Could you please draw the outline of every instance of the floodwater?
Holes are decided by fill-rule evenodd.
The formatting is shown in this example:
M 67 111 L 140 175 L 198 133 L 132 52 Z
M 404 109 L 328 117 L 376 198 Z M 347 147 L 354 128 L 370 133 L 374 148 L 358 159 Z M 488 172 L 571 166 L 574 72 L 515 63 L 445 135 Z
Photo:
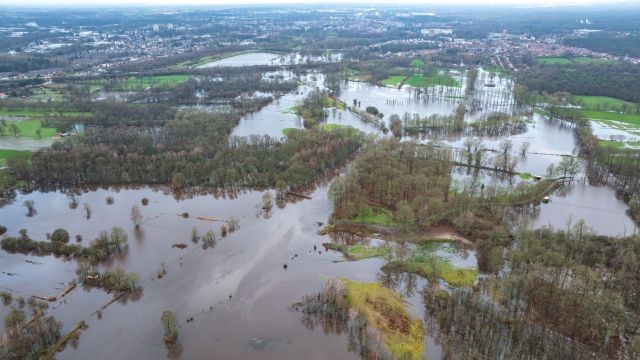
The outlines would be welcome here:
M 636 225 L 626 213 L 627 207 L 621 199 L 616 198 L 615 191 L 608 187 L 579 183 L 570 185 L 567 189 L 558 191 L 551 195 L 549 203 L 540 205 L 539 213 L 534 214 L 531 224 L 535 229 L 544 226 L 559 229 L 566 229 L 567 225 L 574 226 L 579 220 L 584 220 L 589 228 L 597 233 L 612 236 L 628 236 L 636 233 Z
M 250 53 L 241 54 L 218 60 L 207 63 L 199 66 L 199 68 L 220 67 L 233 67 L 256 66 L 279 66 L 320 62 L 335 62 L 340 61 L 342 57 L 341 54 L 334 54 L 319 56 L 308 56 L 297 53 L 285 55 L 265 52 L 252 52 Z
M 259 210 L 263 191 L 249 191 L 231 196 L 203 194 L 180 198 L 163 188 L 101 188 L 76 192 L 77 209 L 70 207 L 71 195 L 60 192 L 36 192 L 18 195 L 12 203 L 0 208 L 0 225 L 5 225 L 12 236 L 24 227 L 34 239 L 43 240 L 58 227 L 67 228 L 74 242 L 77 234 L 82 235 L 84 247 L 103 230 L 116 226 L 124 228 L 130 238 L 124 251 L 100 266 L 101 270 L 122 267 L 141 276 L 142 293 L 106 307 L 100 319 L 94 312 L 114 297 L 102 290 L 77 288 L 60 301 L 51 304 L 46 312 L 64 323 L 63 333 L 83 319 L 88 323 L 76 346 L 69 346 L 57 356 L 61 359 L 166 358 L 205 359 L 359 359 L 358 355 L 348 349 L 348 335 L 323 326 L 313 327 L 303 322 L 301 314 L 290 310 L 290 306 L 304 297 L 322 291 L 326 278 L 344 277 L 357 281 L 379 281 L 404 295 L 412 316 L 425 319 L 422 291 L 430 284 L 424 279 L 410 274 L 386 274 L 380 271 L 385 260 L 376 258 L 353 262 L 345 261 L 340 253 L 326 250 L 321 246 L 331 238 L 316 234 L 322 224 L 328 221 L 332 209 L 327 196 L 328 185 L 321 185 L 313 191 L 311 200 L 292 201 L 266 215 Z M 613 235 L 633 233 L 634 224 L 625 213 L 627 208 L 609 188 L 577 183 L 551 196 L 550 203 L 540 205 L 529 218 L 531 227 L 553 226 L 561 229 L 582 219 L 598 233 Z M 33 295 L 48 297 L 56 294 L 75 278 L 76 261 L 48 256 L 30 256 L 0 251 L 0 288 L 25 297 Z M 543 175 L 548 165 L 577 153 L 578 143 L 572 127 L 534 114 L 526 131 L 517 135 L 481 138 L 486 148 L 497 149 L 501 140 L 507 138 L 513 141 L 515 154 L 523 142 L 530 142 L 529 155 L 520 159 L 517 170 Z M 362 107 L 375 106 L 387 117 L 392 114 L 417 113 L 421 116 L 452 113 L 459 100 L 448 97 L 426 101 L 409 88 L 387 88 L 347 81 L 339 97 L 349 104 L 358 98 Z M 303 99 L 312 88 L 324 86 L 322 74 L 309 74 L 301 79 L 305 84 L 254 114 L 244 116 L 232 136 L 265 135 L 281 137 L 284 128 L 302 128 L 301 121 L 289 109 Z M 510 80 L 492 79 L 482 71 L 477 84 L 492 82 L 496 87 L 482 87 L 474 96 L 485 99 L 489 105 L 468 116 L 477 118 L 502 106 L 510 109 Z M 175 311 L 180 322 L 178 344 L 167 350 L 159 317 L 166 310 Z M 327 123 L 349 125 L 379 136 L 379 130 L 345 111 L 328 109 Z M 462 253 L 445 244 L 434 253 L 460 267 L 477 268 L 475 253 L 471 250 Z M 509 187 L 524 181 L 517 177 L 509 178 L 484 170 L 477 173 L 479 181 L 486 185 Z M 206 249 L 191 242 L 191 229 L 195 226 L 201 235 L 210 229 L 217 233 L 216 246 Z M 227 221 L 231 216 L 239 220 L 240 230 L 220 238 L 221 221 L 202 220 L 197 217 Z M 441 347 L 430 335 L 425 340 L 425 355 L 430 359 L 442 358 Z M 144 217 L 140 232 L 136 232 L 129 216 L 133 204 L 140 206 Z M 462 147 L 465 137 L 421 138 L 424 142 L 437 140 L 454 147 Z M 458 166 L 453 173 L 454 183 L 461 183 L 473 174 Z M 25 200 L 34 200 L 37 215 L 26 217 Z M 0 316 L 5 317 L 11 307 L 0 305 Z M 163 263 L 168 273 L 161 278 L 156 276 Z M 84 203 L 93 210 L 89 219 L 85 215 Z M 231 64 L 214 66 L 238 66 L 245 61 L 236 59 Z M 115 204 L 107 205 L 107 196 L 113 197 Z M 140 204 L 143 198 L 150 199 L 147 207 Z M 188 244 L 182 251 L 173 244 Z M 188 219 L 178 215 L 187 212 Z
M 0 138 L 0 149 L 23 150 L 29 150 L 34 151 L 41 148 L 51 146 L 55 140 L 54 138 L 40 139 L 22 137 L 4 136 Z
M 12 236 L 21 228 L 27 228 L 33 239 L 44 239 L 45 235 L 63 224 L 72 237 L 81 233 L 85 245 L 101 231 L 114 226 L 123 226 L 130 238 L 124 252 L 100 268 L 123 267 L 142 276 L 143 293 L 139 299 L 131 299 L 125 304 L 116 302 L 102 312 L 102 319 L 90 315 L 112 297 L 98 289 L 75 289 L 59 303 L 53 304 L 47 312 L 64 322 L 64 332 L 81 320 L 87 321 L 89 328 L 83 331 L 77 348 L 69 347 L 58 356 L 62 359 L 164 358 L 167 354 L 162 338 L 160 315 L 165 309 L 175 311 L 181 324 L 179 340 L 183 358 L 241 359 L 253 357 L 271 359 L 294 358 L 324 359 L 328 358 L 357 359 L 357 355 L 348 351 L 346 334 L 327 334 L 321 329 L 309 329 L 302 323 L 300 314 L 289 310 L 290 305 L 322 289 L 325 277 L 346 277 L 358 281 L 376 281 L 383 259 L 372 259 L 355 262 L 342 261 L 340 253 L 324 250 L 321 244 L 328 239 L 316 234 L 319 222 L 326 222 L 331 211 L 326 186 L 321 186 L 311 195 L 312 199 L 287 204 L 282 210 L 276 206 L 268 218 L 256 215 L 256 205 L 261 202 L 262 192 L 245 192 L 233 199 L 202 195 L 185 200 L 176 200 L 171 194 L 149 188 L 133 189 L 101 189 L 74 196 L 80 205 L 75 209 L 69 208 L 70 196 L 57 192 L 20 194 L 14 204 L 0 209 L 0 217 Z M 75 263 L 51 256 L 38 257 L 2 252 L 2 287 L 23 295 L 50 296 L 56 294 L 74 277 Z M 219 235 L 215 247 L 206 250 L 190 241 L 190 232 L 194 225 L 201 234 L 212 229 Z M 219 238 L 221 222 L 198 220 L 198 216 L 225 220 L 232 216 L 240 220 L 240 229 L 224 238 Z M 144 218 L 141 236 L 137 236 L 129 217 L 129 210 L 135 204 L 141 207 Z M 21 203 L 33 199 L 38 213 L 28 218 Z M 164 263 L 168 273 L 159 280 L 155 275 Z M 84 202 L 92 208 L 91 218 L 85 218 Z M 183 250 L 172 247 L 176 242 L 190 245 Z M 114 204 L 108 205 L 105 200 L 108 195 L 114 197 Z M 412 311 L 419 312 L 425 306 L 418 303 Z M 2 306 L 0 315 L 6 315 L 10 307 Z M 143 197 L 150 199 L 147 206 L 140 205 Z M 189 219 L 178 216 L 188 211 Z M 418 301 L 420 291 L 416 291 L 414 300 Z M 438 348 L 427 350 L 434 355 Z

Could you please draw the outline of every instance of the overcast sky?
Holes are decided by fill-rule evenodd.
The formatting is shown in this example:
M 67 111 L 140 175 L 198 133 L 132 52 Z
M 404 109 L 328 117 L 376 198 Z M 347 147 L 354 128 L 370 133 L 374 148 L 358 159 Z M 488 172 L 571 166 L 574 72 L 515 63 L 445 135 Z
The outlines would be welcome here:
M 19 0 L 0 0 L 0 6 L 67 6 L 71 5 L 78 6 L 137 5 L 168 5 L 173 6 L 196 5 L 226 5 L 259 4 L 265 5 L 272 4 L 306 4 L 310 3 L 325 4 L 330 3 L 343 4 L 370 4 L 374 5 L 393 4 L 397 5 L 404 4 L 432 6 L 439 6 L 451 4 L 474 4 L 479 5 L 483 4 L 520 6 L 529 5 L 547 6 L 558 5 L 580 5 L 626 3 L 636 3 L 637 0 L 448 0 L 444 1 L 440 0 L 323 0 L 269 0 L 265 1 L 255 0 L 33 0 L 29 1 Z

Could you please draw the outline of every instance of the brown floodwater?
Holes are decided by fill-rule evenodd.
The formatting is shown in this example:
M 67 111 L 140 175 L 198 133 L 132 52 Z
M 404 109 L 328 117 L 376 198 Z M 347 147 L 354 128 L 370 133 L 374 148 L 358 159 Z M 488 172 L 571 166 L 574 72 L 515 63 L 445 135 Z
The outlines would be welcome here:
M 358 359 L 358 355 L 348 349 L 348 335 L 333 328 L 304 324 L 302 314 L 290 310 L 290 306 L 304 297 L 322 291 L 326 277 L 344 277 L 357 281 L 379 281 L 404 295 L 411 315 L 425 319 L 422 291 L 430 284 L 425 279 L 407 274 L 386 274 L 379 271 L 385 260 L 376 258 L 352 262 L 344 261 L 340 253 L 324 250 L 321 244 L 332 239 L 316 234 L 321 225 L 327 221 L 332 211 L 327 195 L 328 185 L 321 185 L 311 195 L 313 199 L 290 202 L 283 207 L 275 207 L 267 216 L 259 210 L 263 191 L 249 191 L 232 196 L 196 195 L 182 200 L 163 188 L 103 188 L 76 192 L 77 209 L 70 207 L 71 195 L 60 192 L 36 192 L 18 195 L 12 203 L 0 208 L 0 225 L 5 225 L 12 236 L 24 227 L 34 239 L 43 240 L 58 227 L 67 228 L 74 242 L 77 234 L 82 235 L 84 247 L 103 230 L 116 226 L 124 227 L 130 240 L 122 253 L 99 266 L 101 270 L 122 267 L 141 276 L 142 293 L 111 304 L 99 317 L 94 312 L 114 297 L 100 289 L 76 288 L 60 301 L 52 302 L 47 312 L 64 323 L 63 331 L 67 332 L 83 319 L 89 324 L 77 344 L 68 346 L 58 357 L 62 359 L 176 358 L 191 359 Z M 613 189 L 578 183 L 552 195 L 550 203 L 540 205 L 528 219 L 532 227 L 553 226 L 560 229 L 583 218 L 597 233 L 613 235 L 633 233 L 635 226 L 626 213 L 627 206 L 616 198 Z M 0 288 L 24 297 L 57 295 L 75 276 L 76 261 L 50 256 L 31 256 L 0 251 Z M 529 154 L 519 160 L 518 171 L 543 174 L 549 165 L 577 152 L 578 146 L 573 128 L 535 115 L 524 134 L 481 138 L 486 147 L 495 149 L 504 137 L 513 140 L 515 153 L 523 142 L 531 143 Z M 364 106 L 375 105 L 388 117 L 392 113 L 448 114 L 458 105 L 455 98 L 427 103 L 414 97 L 410 88 L 394 89 L 348 81 L 340 97 L 349 103 L 356 97 Z M 243 118 L 233 134 L 240 136 L 269 134 L 280 138 L 283 128 L 302 128 L 301 121 L 287 110 L 303 98 L 310 89 L 323 84 L 322 74 L 309 74 L 301 79 L 307 84 L 254 114 Z M 481 71 L 478 84 L 493 82 L 497 87 L 480 89 L 475 96 L 484 99 L 502 99 L 499 103 L 470 115 L 472 119 L 510 104 L 510 79 L 493 78 Z M 179 343 L 169 349 L 164 345 L 160 314 L 166 310 L 175 311 L 180 322 Z M 327 122 L 348 125 L 382 136 L 377 129 L 347 112 L 329 110 Z M 436 255 L 447 258 L 456 266 L 476 268 L 475 252 L 455 253 L 438 249 Z M 479 171 L 478 178 L 482 184 L 506 187 L 517 186 L 521 179 L 504 177 L 488 171 Z M 216 246 L 206 249 L 191 242 L 191 229 L 195 226 L 201 235 L 211 229 L 217 233 Z M 220 238 L 221 221 L 200 220 L 196 217 L 227 220 L 232 216 L 239 220 L 240 230 Z M 425 356 L 430 359 L 441 359 L 441 349 L 434 337 L 426 336 Z M 145 217 L 140 231 L 136 232 L 130 218 L 130 209 L 136 203 Z M 474 174 L 461 167 L 453 171 L 454 186 L 459 186 Z M 457 148 L 463 145 L 465 137 L 436 139 Z M 25 200 L 34 200 L 37 215 L 26 217 Z M 0 304 L 0 316 L 4 317 L 11 308 Z M 156 276 L 163 263 L 168 273 L 161 278 Z M 84 203 L 91 207 L 91 216 L 86 218 Z M 113 197 L 114 205 L 106 204 L 107 196 Z M 149 198 L 148 206 L 141 205 L 142 198 Z M 187 244 L 182 251 L 173 244 Z
M 75 196 L 80 205 L 75 210 L 69 207 L 69 196 L 58 192 L 37 192 L 18 196 L 13 204 L 0 209 L 0 218 L 13 236 L 21 228 L 27 228 L 33 239 L 45 239 L 45 234 L 62 225 L 73 236 L 81 233 L 85 245 L 102 230 L 121 225 L 129 235 L 128 246 L 122 254 L 100 266 L 107 269 L 122 265 L 127 271 L 141 274 L 143 291 L 139 298 L 113 304 L 103 311 L 101 320 L 91 314 L 113 297 L 101 290 L 77 288 L 59 302 L 51 304 L 48 312 L 64 323 L 63 331 L 68 331 L 80 320 L 86 320 L 90 328 L 82 332 L 77 348 L 69 346 L 58 356 L 63 359 L 140 358 L 148 359 L 163 358 L 169 354 L 163 343 L 160 315 L 165 309 L 175 311 L 181 323 L 178 351 L 182 358 L 233 359 L 258 358 L 275 359 L 303 357 L 313 359 L 340 358 L 359 358 L 348 350 L 347 334 L 326 333 L 322 328 L 306 328 L 299 314 L 288 308 L 306 295 L 321 292 L 326 277 L 345 277 L 358 281 L 377 281 L 384 259 L 371 259 L 355 262 L 343 261 L 340 254 L 324 250 L 321 244 L 329 239 L 316 234 L 320 222 L 327 222 L 331 207 L 327 198 L 327 185 L 312 192 L 312 199 L 287 204 L 283 209 L 276 207 L 268 217 L 255 211 L 263 193 L 256 191 L 245 192 L 233 199 L 203 195 L 179 201 L 170 194 L 148 188 L 136 189 L 100 189 Z M 14 276 L 2 275 L 2 287 L 23 295 L 54 296 L 74 277 L 75 262 L 49 256 L 42 257 L 3 253 L 0 259 L 3 271 Z M 195 225 L 201 234 L 212 229 L 219 235 L 215 247 L 206 250 L 190 241 L 190 232 Z M 232 216 L 240 220 L 240 229 L 224 238 L 219 237 L 221 223 L 195 219 L 199 217 L 227 219 Z M 420 279 L 408 298 L 412 314 L 424 316 L 421 289 L 427 282 Z M 143 236 L 137 236 L 128 214 L 134 204 L 139 205 L 144 216 L 142 228 Z M 21 204 L 26 199 L 35 201 L 37 215 L 28 218 Z M 431 358 L 439 358 L 439 348 L 429 337 L 427 351 Z M 90 219 L 85 218 L 84 203 L 89 203 L 93 211 Z M 156 276 L 163 262 L 168 273 L 160 280 Z M 190 245 L 183 250 L 171 247 L 176 242 Z M 108 195 L 114 197 L 114 205 L 108 205 L 105 200 Z M 6 315 L 10 307 L 2 306 L 0 315 Z M 150 199 L 147 206 L 140 205 L 143 197 Z M 189 212 L 189 219 L 177 215 L 184 212 Z

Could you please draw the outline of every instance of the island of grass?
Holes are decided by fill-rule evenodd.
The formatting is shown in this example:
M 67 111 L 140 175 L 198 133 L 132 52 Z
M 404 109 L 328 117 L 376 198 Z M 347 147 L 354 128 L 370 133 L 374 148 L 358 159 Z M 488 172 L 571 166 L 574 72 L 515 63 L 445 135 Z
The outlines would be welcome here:
M 572 108 L 557 108 L 552 111 L 549 111 L 537 108 L 534 112 L 546 116 L 551 116 L 561 118 L 575 118 L 577 113 L 583 118 L 595 121 L 622 130 L 640 130 L 640 114 L 632 112 L 628 113 L 625 113 L 621 111 L 613 111 L 595 110 L 586 108 L 582 109 Z
M 404 82 L 407 77 L 408 76 L 400 75 L 392 75 L 380 81 L 381 84 L 385 86 L 392 87 L 398 87 Z
M 374 349 L 379 349 L 378 358 L 387 358 L 413 360 L 421 359 L 424 351 L 424 342 L 425 330 L 421 320 L 411 318 L 403 297 L 392 290 L 377 283 L 362 283 L 344 279 L 329 279 L 325 285 L 325 290 L 318 295 L 306 297 L 302 302 L 292 305 L 293 309 L 315 318 L 321 323 L 330 318 L 334 321 L 342 322 L 354 333 L 360 333 L 356 337 L 357 345 L 361 350 Z
M 627 101 L 616 98 L 605 96 L 596 96 L 574 95 L 571 99 L 572 103 L 579 105 L 587 109 L 595 110 L 610 109 L 620 109 L 626 106 L 630 108 L 636 107 L 639 105 L 632 102 Z
M 56 128 L 44 127 L 42 125 L 42 120 L 30 119 L 28 120 L 5 120 L 0 122 L 0 135 L 4 136 L 23 137 L 38 139 L 44 139 L 53 137 L 57 132 Z
M 546 65 L 569 65 L 573 63 L 569 58 L 563 57 L 537 57 L 535 61 L 539 64 Z
M 1 167 L 5 166 L 8 159 L 14 158 L 30 160 L 32 155 L 32 151 L 14 150 L 4 149 L 0 149 L 0 167 Z
M 191 76 L 184 74 L 177 74 L 173 75 L 160 75 L 137 77 L 130 77 L 123 81 L 121 88 L 124 90 L 136 91 L 156 87 L 170 87 L 182 84 L 188 80 Z
M 369 258 L 378 257 L 382 257 L 390 254 L 392 250 L 390 246 L 385 245 L 377 246 L 369 246 L 360 244 L 352 245 L 343 245 L 335 243 L 324 243 L 323 245 L 326 249 L 341 252 L 347 260 L 355 261 Z
M 450 76 L 442 74 L 434 74 L 429 76 L 421 75 L 413 75 L 406 80 L 405 84 L 415 87 L 422 88 L 434 86 L 438 86 L 459 87 L 461 86 L 457 80 Z
M 606 148 L 610 148 L 616 150 L 626 150 L 624 149 L 633 150 L 640 150 L 640 141 L 631 141 L 627 142 L 610 140 L 598 140 L 598 146 Z
M 393 260 L 384 266 L 381 270 L 392 272 L 402 272 L 413 273 L 429 279 L 435 280 L 440 279 L 452 286 L 457 287 L 468 287 L 473 285 L 477 278 L 477 269 L 467 268 L 459 268 L 453 265 L 450 261 L 435 254 L 431 242 L 424 242 L 416 247 L 406 259 L 401 259 Z
M 592 110 L 584 109 L 582 113 L 584 117 L 593 120 L 603 120 L 616 121 L 625 123 L 633 125 L 636 127 L 640 127 L 640 114 L 628 114 L 615 112 L 603 111 Z
M 380 81 L 380 84 L 390 87 L 400 87 L 403 85 L 407 85 L 419 88 L 423 88 L 435 86 L 440 86 L 459 87 L 461 86 L 459 82 L 451 76 L 444 74 L 439 71 L 434 70 L 428 74 L 397 75 L 392 75 Z
M 315 127 L 321 130 L 330 132 L 335 130 L 341 128 L 347 129 L 348 128 L 354 131 L 358 131 L 358 130 L 348 125 L 334 124 L 329 124 L 323 123 L 325 124 L 319 124 Z M 284 136 L 289 136 L 292 131 L 304 131 L 304 129 L 292 128 L 286 128 L 282 130 L 282 132 Z
M 426 65 L 425 61 L 421 59 L 417 58 L 411 60 L 410 65 L 415 68 L 424 69 Z

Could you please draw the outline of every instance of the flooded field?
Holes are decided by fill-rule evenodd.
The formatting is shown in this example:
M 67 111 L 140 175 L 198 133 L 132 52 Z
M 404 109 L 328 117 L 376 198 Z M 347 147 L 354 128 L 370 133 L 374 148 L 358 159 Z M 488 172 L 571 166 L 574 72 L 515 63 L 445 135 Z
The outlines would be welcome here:
M 166 356 L 159 319 L 161 312 L 170 309 L 176 312 L 181 323 L 179 342 L 181 349 L 169 349 L 181 353 L 183 358 L 211 358 L 222 359 L 256 357 L 273 359 L 306 357 L 314 359 L 335 358 L 359 358 L 348 350 L 346 334 L 327 334 L 321 329 L 308 329 L 289 308 L 292 303 L 322 287 L 324 277 L 346 277 L 359 281 L 376 281 L 383 259 L 344 262 L 338 253 L 325 251 L 321 245 L 327 239 L 316 234 L 319 222 L 326 222 L 331 211 L 324 186 L 312 193 L 312 200 L 287 204 L 283 209 L 275 208 L 269 218 L 256 216 L 255 205 L 261 202 L 261 192 L 248 192 L 231 199 L 204 195 L 178 201 L 170 194 L 148 188 L 90 191 L 74 197 L 80 204 L 89 203 L 93 210 L 90 219 L 86 218 L 82 205 L 75 209 L 69 207 L 70 196 L 58 192 L 36 193 L 18 196 L 16 205 L 30 199 L 36 203 L 37 215 L 28 218 L 22 207 L 15 205 L 0 209 L 0 217 L 8 226 L 8 233 L 14 234 L 21 228 L 27 228 L 32 237 L 40 239 L 62 223 L 72 235 L 80 234 L 87 243 L 101 230 L 121 225 L 130 237 L 124 253 L 102 266 L 112 268 L 120 265 L 141 275 L 143 289 L 141 297 L 123 303 L 117 302 L 102 311 L 101 320 L 92 314 L 112 297 L 99 289 L 75 289 L 60 302 L 51 305 L 49 313 L 64 323 L 65 332 L 82 319 L 90 326 L 82 334 L 77 348 L 70 347 L 58 357 L 73 359 L 96 358 L 95 349 L 103 347 L 106 338 L 119 346 L 110 351 L 108 358 L 157 358 Z M 54 294 L 75 277 L 75 262 L 49 256 L 36 257 L 2 252 L 2 289 L 9 289 L 17 294 L 47 296 Z M 217 241 L 215 247 L 206 250 L 190 241 L 190 231 L 195 226 L 201 234 L 210 229 L 217 231 L 221 223 L 196 219 L 200 217 L 227 219 L 231 216 L 239 219 L 240 229 Z M 140 205 L 143 196 L 149 199 L 148 206 L 141 207 L 144 217 L 141 234 L 137 234 L 129 218 L 129 210 L 134 203 Z M 168 274 L 159 280 L 155 275 L 164 262 Z M 177 242 L 189 245 L 184 251 L 171 246 Z M 0 315 L 5 316 L 10 307 L 2 306 Z M 106 196 L 113 196 L 114 204 L 107 205 Z M 425 311 L 419 302 L 413 311 Z M 217 344 L 215 353 L 210 352 L 212 344 Z M 188 211 L 189 219 L 178 215 Z M 130 314 L 146 314 L 141 317 Z
M 256 66 L 261 66 L 265 65 L 272 66 L 303 64 L 315 62 L 334 62 L 338 61 L 342 58 L 341 54 L 333 54 L 318 56 L 309 56 L 297 53 L 285 55 L 265 52 L 252 52 L 233 56 L 219 60 L 213 61 L 199 66 L 200 68 L 221 67 L 233 67 Z
M 23 150 L 29 150 L 33 151 L 41 148 L 49 146 L 56 140 L 52 138 L 46 139 L 38 139 L 22 137 L 17 137 L 5 136 L 0 138 L 0 149 Z
M 348 262 L 340 252 L 327 250 L 322 245 L 332 239 L 317 232 L 329 219 L 332 209 L 327 195 L 329 184 L 318 186 L 307 199 L 293 199 L 265 214 L 260 205 L 264 191 L 249 191 L 231 196 L 198 195 L 179 196 L 164 188 L 107 188 L 19 194 L 12 203 L 0 208 L 0 225 L 6 226 L 8 235 L 15 236 L 24 228 L 32 239 L 43 240 L 58 227 L 67 229 L 74 243 L 79 234 L 85 247 L 103 231 L 119 225 L 129 237 L 125 250 L 99 265 L 100 271 L 119 267 L 141 275 L 141 293 L 121 299 L 98 312 L 114 296 L 98 288 L 76 288 L 62 299 L 51 303 L 47 313 L 63 322 L 63 334 L 83 320 L 89 325 L 78 341 L 59 354 L 60 359 L 166 358 L 259 359 L 359 359 L 344 328 L 307 323 L 289 307 L 305 296 L 320 291 L 327 278 L 344 278 L 364 282 L 378 281 L 404 295 L 414 318 L 426 319 L 422 291 L 433 284 L 418 275 L 385 273 L 381 269 L 386 261 L 380 257 Z M 527 220 L 533 228 L 548 226 L 562 229 L 583 219 L 596 232 L 609 235 L 631 234 L 636 226 L 626 214 L 627 207 L 611 189 L 577 182 L 551 196 L 549 203 L 540 205 Z M 544 175 L 549 165 L 578 154 L 578 143 L 573 127 L 532 114 L 523 134 L 480 138 L 488 153 L 496 152 L 504 138 L 512 141 L 514 155 L 524 143 L 529 143 L 529 153 L 518 158 L 516 172 Z M 344 84 L 339 98 L 349 105 L 356 99 L 362 107 L 375 106 L 388 118 L 391 114 L 450 115 L 462 100 L 454 94 L 464 94 L 464 89 L 443 88 L 424 95 L 409 87 L 393 88 L 349 81 Z M 76 276 L 77 261 L 51 256 L 32 256 L 1 251 L 1 289 L 26 298 L 34 295 L 45 298 L 58 293 Z M 304 85 L 243 119 L 233 132 L 234 136 L 267 135 L 280 138 L 286 128 L 302 128 L 302 121 L 292 110 L 314 87 L 324 87 L 322 74 L 310 74 L 300 78 Z M 483 106 L 468 113 L 470 122 L 494 111 L 514 111 L 510 79 L 501 79 L 481 70 L 475 96 Z M 478 261 L 466 238 L 467 249 L 455 241 L 442 241 L 424 248 L 409 247 L 407 251 L 436 258 L 455 267 L 477 272 Z M 475 172 L 463 167 L 453 168 L 453 187 L 461 186 L 473 176 L 482 184 L 510 188 L 533 180 L 486 170 Z M 288 56 L 266 53 L 247 53 L 214 62 L 203 66 L 238 66 L 267 65 L 305 60 L 300 55 Z M 367 133 L 385 137 L 378 128 L 346 110 L 327 109 L 327 123 L 353 126 Z M 169 347 L 165 345 L 159 316 L 167 309 L 175 312 L 180 323 L 178 343 Z M 455 148 L 464 147 L 465 135 L 406 137 L 427 143 L 434 141 Z M 214 246 L 207 248 L 190 240 L 194 227 L 200 235 L 212 230 L 217 234 Z M 430 359 L 442 358 L 441 349 L 432 336 L 425 336 L 425 356 Z M 140 207 L 144 219 L 138 231 L 129 217 L 134 204 Z M 223 237 L 220 228 L 232 217 L 239 220 L 239 229 Z M 28 216 L 24 201 L 34 201 L 35 216 Z M 0 316 L 6 316 L 11 308 L 0 305 Z M 43 143 L 24 143 L 23 147 L 41 147 Z M 464 75 L 459 74 L 459 82 L 465 83 Z M 167 274 L 157 277 L 162 268 Z

